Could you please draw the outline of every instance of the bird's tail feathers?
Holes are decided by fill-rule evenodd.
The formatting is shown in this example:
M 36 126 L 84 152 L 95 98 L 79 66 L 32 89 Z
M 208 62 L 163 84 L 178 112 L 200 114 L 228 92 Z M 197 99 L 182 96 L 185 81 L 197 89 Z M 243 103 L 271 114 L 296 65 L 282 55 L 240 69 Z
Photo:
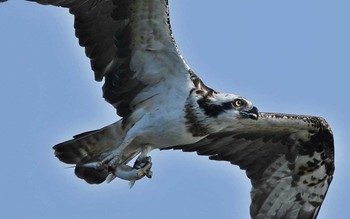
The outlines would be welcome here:
M 84 179 L 87 183 L 97 184 L 101 183 L 105 180 L 109 173 L 105 168 L 100 168 L 90 167 L 85 164 L 102 161 L 101 160 L 112 150 L 120 145 L 124 138 L 124 132 L 122 128 L 121 121 L 115 123 L 100 129 L 79 134 L 73 137 L 73 139 L 67 141 L 56 145 L 52 148 L 55 150 L 55 156 L 61 161 L 68 164 L 76 164 L 75 169 L 75 173 L 78 177 Z

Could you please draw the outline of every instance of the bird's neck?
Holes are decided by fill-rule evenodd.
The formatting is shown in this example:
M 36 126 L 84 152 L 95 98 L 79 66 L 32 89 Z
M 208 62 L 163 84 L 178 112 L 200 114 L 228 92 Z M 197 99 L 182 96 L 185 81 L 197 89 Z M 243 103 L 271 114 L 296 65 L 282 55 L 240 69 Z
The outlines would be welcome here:
M 212 116 L 205 112 L 207 110 L 200 104 L 206 104 L 202 101 L 206 101 L 202 95 L 195 88 L 190 94 L 186 101 L 184 110 L 185 112 L 186 125 L 189 132 L 191 132 L 194 137 L 203 137 L 216 132 L 220 131 L 223 127 L 218 123 L 220 123 L 216 116 Z

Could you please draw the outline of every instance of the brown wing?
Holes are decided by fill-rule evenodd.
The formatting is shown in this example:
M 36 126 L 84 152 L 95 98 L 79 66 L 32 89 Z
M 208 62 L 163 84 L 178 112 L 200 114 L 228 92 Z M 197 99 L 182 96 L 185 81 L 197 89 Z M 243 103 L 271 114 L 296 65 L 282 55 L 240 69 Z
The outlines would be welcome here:
M 51 5 L 69 8 L 69 12 L 74 15 L 75 20 L 74 24 L 76 35 L 79 39 L 79 44 L 85 48 L 86 55 L 91 59 L 91 64 L 92 68 L 95 73 L 95 80 L 101 81 L 106 73 L 108 72 L 108 66 L 113 60 L 117 51 L 117 47 L 115 47 L 113 37 L 116 33 L 121 31 L 126 26 L 112 18 L 111 14 L 116 8 L 112 1 L 96 0 L 27 0 L 32 1 L 45 5 Z
M 116 108 L 118 115 L 124 117 L 129 115 L 134 109 L 138 103 L 145 101 L 159 93 L 155 88 L 157 84 L 165 80 L 169 75 L 173 76 L 172 81 L 182 81 L 185 77 L 188 70 L 178 54 L 176 46 L 171 33 L 168 11 L 168 0 L 162 0 L 143 1 L 127 0 L 28 0 L 47 5 L 51 5 L 69 8 L 70 13 L 74 15 L 75 21 L 74 25 L 79 42 L 81 46 L 85 47 L 86 55 L 90 58 L 92 68 L 95 74 L 95 80 L 100 81 L 105 77 L 105 83 L 103 87 L 104 98 Z M 154 72 L 154 69 L 163 70 L 160 72 Z M 143 95 L 139 95 L 142 91 Z
M 252 201 L 250 209 L 252 218 L 315 218 L 325 197 L 326 193 L 331 182 L 334 170 L 334 159 L 333 136 L 328 124 L 322 118 L 305 116 L 279 114 L 261 113 L 258 121 L 248 120 L 241 128 L 230 127 L 219 133 L 213 134 L 194 144 L 173 147 L 173 149 L 180 149 L 186 152 L 196 151 L 200 155 L 207 155 L 212 160 L 224 160 L 240 166 L 240 168 L 245 170 L 253 186 L 251 194 Z

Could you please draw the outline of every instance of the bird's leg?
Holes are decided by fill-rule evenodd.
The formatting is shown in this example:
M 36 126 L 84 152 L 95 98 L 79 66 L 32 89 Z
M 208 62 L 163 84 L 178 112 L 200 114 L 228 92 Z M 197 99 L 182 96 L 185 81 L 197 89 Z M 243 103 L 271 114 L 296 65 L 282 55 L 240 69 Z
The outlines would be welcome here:
M 149 178 L 151 178 L 153 174 L 151 170 L 151 165 L 152 165 L 151 161 L 151 157 L 146 155 L 152 150 L 152 147 L 150 146 L 144 146 L 142 150 L 140 155 L 139 156 L 136 160 L 133 167 L 134 169 L 138 169 L 143 168 L 149 164 L 151 164 L 149 169 L 147 170 L 146 175 Z
M 152 173 L 151 169 L 152 165 L 150 157 L 143 157 L 141 158 L 139 157 L 132 168 L 131 166 L 124 164 L 113 164 L 113 166 L 110 166 L 109 161 L 102 163 L 103 162 L 97 162 L 87 163 L 83 165 L 84 167 L 95 168 L 95 169 L 102 168 L 108 170 L 109 174 L 106 179 L 107 184 L 116 178 L 118 178 L 130 181 L 130 187 L 134 186 L 135 181 L 140 179 L 146 176 L 150 179 L 152 177 Z M 114 159 L 115 157 L 111 158 Z
M 102 161 L 98 162 L 94 162 L 85 164 L 84 166 L 98 169 L 99 168 L 103 168 L 108 170 L 109 174 L 106 179 L 107 184 L 113 180 L 113 179 L 118 178 L 130 181 L 130 186 L 132 187 L 134 185 L 135 181 L 140 179 L 146 176 L 151 179 L 152 175 L 151 167 L 152 167 L 151 157 L 146 155 L 153 149 L 149 146 L 144 146 L 141 151 L 141 153 L 134 163 L 133 167 L 127 165 L 122 161 L 122 157 L 123 149 L 129 144 L 129 140 L 128 143 L 123 142 L 120 146 L 108 154 Z
M 144 157 L 142 158 L 138 157 L 134 164 L 133 169 L 137 170 L 141 169 L 145 170 L 145 175 L 149 178 L 151 178 L 153 174 L 151 170 L 152 163 L 151 161 L 151 157 L 147 156 L 149 157 Z
M 109 170 L 114 170 L 116 169 L 118 165 L 122 163 L 122 155 L 124 151 L 124 150 L 135 138 L 135 136 L 131 137 L 129 137 L 127 136 L 125 140 L 117 147 L 113 150 L 100 162 L 100 166 L 105 167 Z

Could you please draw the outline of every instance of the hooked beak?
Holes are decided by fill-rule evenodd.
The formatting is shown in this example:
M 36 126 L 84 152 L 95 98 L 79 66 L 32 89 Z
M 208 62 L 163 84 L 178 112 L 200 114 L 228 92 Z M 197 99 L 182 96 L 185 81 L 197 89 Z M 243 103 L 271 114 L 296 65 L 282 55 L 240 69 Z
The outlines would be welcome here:
M 248 118 L 256 120 L 258 120 L 259 116 L 259 113 L 257 108 L 255 107 L 251 108 L 251 109 L 246 111 L 242 111 L 240 112 L 241 114 L 244 118 Z

